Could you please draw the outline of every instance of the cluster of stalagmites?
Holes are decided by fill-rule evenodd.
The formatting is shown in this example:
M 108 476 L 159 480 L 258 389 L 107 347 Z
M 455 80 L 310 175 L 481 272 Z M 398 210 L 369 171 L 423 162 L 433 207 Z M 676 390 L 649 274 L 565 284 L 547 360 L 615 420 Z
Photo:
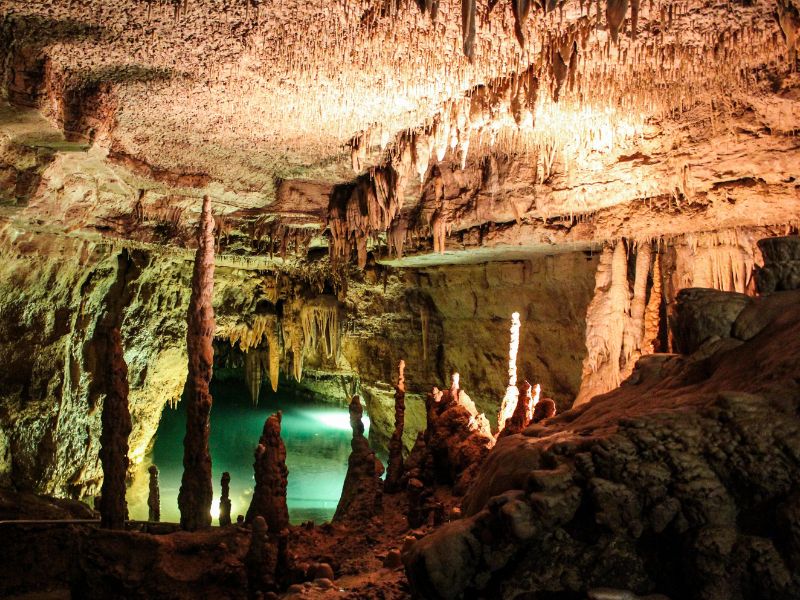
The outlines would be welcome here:
M 775 291 L 757 298 L 711 289 L 685 289 L 679 293 L 674 333 L 676 346 L 686 354 L 644 356 L 624 386 L 548 421 L 548 426 L 530 425 L 519 434 L 501 436 L 462 500 L 463 520 L 445 525 L 413 544 L 403 556 L 412 590 L 426 598 L 537 596 L 542 593 L 582 596 L 595 588 L 616 588 L 618 592 L 591 591 L 589 597 L 628 597 L 656 593 L 689 600 L 742 600 L 750 598 L 792 598 L 800 595 L 800 513 L 797 502 L 800 497 L 800 388 L 800 290 Z M 798 239 L 772 239 L 773 253 L 790 260 Z

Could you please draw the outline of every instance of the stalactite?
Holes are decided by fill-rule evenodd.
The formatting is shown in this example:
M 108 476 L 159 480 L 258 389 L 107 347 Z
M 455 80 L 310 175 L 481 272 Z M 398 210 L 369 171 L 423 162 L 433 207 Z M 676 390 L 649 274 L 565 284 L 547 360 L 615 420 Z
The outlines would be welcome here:
M 277 392 L 278 388 L 279 380 L 280 363 L 282 352 L 280 341 L 276 327 L 273 327 L 266 332 L 269 351 L 268 364 L 268 369 L 271 387 L 273 392 Z
M 304 353 L 316 348 L 328 358 L 336 359 L 339 355 L 341 334 L 339 316 L 340 311 L 338 301 L 333 296 L 320 296 L 303 305 L 300 313 L 304 342 Z
M 148 469 L 149 477 L 149 490 L 147 503 L 148 507 L 148 520 L 151 522 L 160 522 L 160 501 L 159 478 L 159 472 L 156 465 L 151 465 Z
M 642 346 L 642 354 L 650 354 L 661 350 L 659 343 L 660 316 L 662 299 L 661 262 L 660 254 L 657 253 L 653 262 L 653 271 L 652 278 L 653 282 L 650 293 L 650 297 L 645 310 L 644 323 L 644 336 Z
M 775 14 L 786 44 L 788 64 L 793 72 L 796 68 L 798 52 L 800 48 L 800 9 L 794 4 L 793 0 L 777 0 L 777 9 Z
M 630 294 L 627 276 L 627 259 L 624 241 L 618 241 L 613 248 L 607 246 L 604 250 L 597 270 L 595 290 L 595 295 L 587 311 L 587 329 L 586 337 L 587 355 L 583 364 L 583 374 L 581 388 L 574 404 L 579 405 L 588 401 L 594 396 L 608 391 L 618 386 L 620 382 L 620 365 L 626 316 L 630 309 Z
M 508 359 L 508 384 L 498 415 L 498 433 L 504 429 L 507 418 L 508 420 L 514 412 L 518 402 L 519 391 L 516 385 L 517 379 L 516 359 L 519 347 L 520 317 L 519 312 L 513 312 L 511 318 L 510 337 Z
M 520 47 L 524 48 L 525 44 L 525 40 L 524 29 L 531 6 L 531 0 L 512 0 L 512 10 L 515 21 L 515 35 L 519 43 Z
M 614 43 L 618 42 L 619 31 L 623 22 L 624 22 L 628 7 L 628 0 L 606 0 L 606 20 L 611 38 Z
M 187 349 L 189 360 L 186 400 L 187 421 L 184 442 L 184 470 L 178 499 L 182 528 L 192 531 L 211 525 L 210 511 L 212 499 L 211 462 L 208 446 L 209 421 L 212 399 L 209 389 L 213 365 L 213 338 L 215 330 L 215 321 L 212 303 L 214 279 L 214 221 L 212 215 L 210 197 L 204 196 L 198 239 L 199 243 L 195 259 L 192 280 L 192 288 L 189 305 L 187 335 Z
M 395 427 L 391 438 L 389 442 L 389 457 L 387 467 L 387 473 L 384 486 L 385 491 L 392 493 L 400 490 L 400 483 L 403 476 L 403 442 L 402 440 L 404 428 L 405 401 L 405 362 L 401 359 L 398 366 L 398 382 L 395 388 Z
M 252 349 L 245 353 L 244 362 L 244 376 L 253 405 L 257 405 L 259 397 L 262 380 L 262 369 L 261 352 L 255 349 Z
M 255 478 L 255 486 L 252 500 L 247 512 L 245 520 L 249 523 L 259 516 L 264 518 L 271 532 L 278 533 L 289 526 L 289 518 L 286 497 L 288 470 L 286 466 L 286 450 L 281 435 L 282 412 L 278 411 L 266 420 L 255 454 L 254 468 Z
M 461 0 L 462 4 L 462 27 L 463 49 L 464 54 L 471 63 L 474 59 L 474 50 L 476 31 L 476 0 Z
M 221 494 L 219 508 L 219 525 L 223 527 L 231 524 L 231 511 L 230 488 L 230 475 L 227 471 L 222 473 L 221 482 Z
M 644 335 L 644 317 L 646 304 L 647 286 L 650 271 L 651 257 L 651 247 L 648 242 L 638 247 L 635 266 L 635 274 L 632 301 L 630 305 L 630 318 L 626 320 L 621 361 L 621 379 L 627 378 L 632 371 L 636 361 L 641 354 L 642 342 Z
M 421 333 L 422 343 L 423 359 L 427 364 L 428 352 L 428 343 L 429 335 L 430 315 L 429 308 L 423 304 L 420 309 Z
M 128 369 L 124 360 L 120 332 L 116 327 L 107 332 L 105 343 L 107 365 L 104 379 L 106 386 L 106 394 L 101 415 L 102 429 L 100 437 L 101 446 L 99 453 L 103 471 L 103 479 L 100 504 L 101 526 L 110 529 L 123 529 L 127 517 L 126 492 L 126 480 L 128 465 L 128 441 L 132 428 L 131 418 L 128 405 Z

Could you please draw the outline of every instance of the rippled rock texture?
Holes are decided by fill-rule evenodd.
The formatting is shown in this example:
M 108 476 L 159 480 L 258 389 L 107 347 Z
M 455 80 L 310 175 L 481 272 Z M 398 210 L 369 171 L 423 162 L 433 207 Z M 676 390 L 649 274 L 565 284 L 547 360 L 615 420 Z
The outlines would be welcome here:
M 795 292 L 782 292 L 757 300 L 761 314 L 771 315 L 755 324 L 746 307 L 729 321 L 729 330 L 742 331 L 741 318 L 749 321 L 747 339 L 688 356 L 658 355 L 643 358 L 623 386 L 574 410 L 497 442 L 463 501 L 465 519 L 445 526 L 414 544 L 403 557 L 413 589 L 429 598 L 487 597 L 508 598 L 551 592 L 581 592 L 596 587 L 611 587 L 686 599 L 794 598 L 800 591 L 800 514 L 797 510 L 800 484 L 800 304 Z M 692 299 L 706 299 L 692 292 L 682 299 L 691 306 Z

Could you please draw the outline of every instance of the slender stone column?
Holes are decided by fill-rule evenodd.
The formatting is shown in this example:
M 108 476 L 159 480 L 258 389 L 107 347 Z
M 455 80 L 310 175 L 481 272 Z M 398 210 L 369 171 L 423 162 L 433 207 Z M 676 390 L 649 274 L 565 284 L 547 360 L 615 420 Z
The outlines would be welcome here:
M 229 495 L 230 476 L 229 472 L 223 472 L 221 479 L 221 494 L 219 516 L 219 526 L 226 526 L 231 524 L 231 503 Z
M 404 429 L 405 397 L 405 379 L 404 374 L 405 362 L 400 360 L 398 368 L 399 372 L 398 383 L 395 389 L 395 428 L 389 443 L 389 456 L 387 468 L 387 474 L 384 486 L 385 491 L 391 493 L 399 491 L 404 469 L 402 456 L 403 446 L 402 438 Z
M 148 520 L 152 522 L 160 522 L 160 507 L 159 472 L 156 465 L 151 465 L 148 470 L 150 476 L 149 479 L 149 492 L 147 504 L 148 504 L 149 513 Z
M 99 453 L 104 474 L 100 502 L 101 526 L 110 529 L 123 529 L 127 515 L 126 496 L 126 479 L 128 464 L 128 439 L 132 429 L 131 419 L 128 404 L 128 377 L 127 366 L 124 360 L 119 329 L 113 327 L 106 336 L 107 370 L 105 375 L 106 395 L 101 416 L 102 430 L 100 438 L 101 446 Z
M 209 387 L 212 375 L 213 359 L 212 343 L 215 327 L 214 314 L 212 304 L 214 269 L 214 220 L 212 215 L 210 198 L 206 196 L 203 200 L 198 246 L 194 266 L 188 317 L 187 344 L 188 357 L 187 402 L 187 422 L 184 443 L 184 470 L 178 500 L 181 517 L 181 527 L 191 531 L 210 526 L 211 522 L 210 511 L 212 500 L 211 460 L 208 447 L 209 431 L 209 418 L 212 402 Z
M 280 411 L 266 420 L 255 454 L 254 470 L 255 486 L 253 497 L 245 519 L 249 524 L 260 516 L 264 518 L 270 531 L 276 534 L 289 526 L 289 518 L 286 497 L 288 478 L 288 470 L 286 466 L 286 449 L 281 437 L 281 421 L 282 415 Z

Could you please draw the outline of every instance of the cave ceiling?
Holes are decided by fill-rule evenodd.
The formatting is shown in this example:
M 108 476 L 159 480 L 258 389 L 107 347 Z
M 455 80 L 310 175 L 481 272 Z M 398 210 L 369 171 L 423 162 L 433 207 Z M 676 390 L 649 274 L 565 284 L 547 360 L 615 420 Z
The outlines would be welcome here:
M 795 65 L 800 14 L 794 0 L 556 2 L 352 0 L 340 1 L 100 0 L 5 0 L 0 8 L 5 104 L 0 111 L 4 218 L 32 226 L 190 245 L 182 226 L 197 219 L 200 195 L 211 194 L 225 234 L 253 237 L 257 228 L 295 232 L 294 248 L 328 242 L 311 240 L 337 218 L 347 222 L 338 235 L 355 238 L 393 231 L 390 223 L 406 213 L 402 233 L 445 229 L 447 249 L 558 245 L 587 247 L 621 236 L 647 238 L 706 228 L 795 222 L 800 212 L 799 170 L 800 84 Z M 353 181 L 379 188 L 390 170 L 393 206 L 375 190 L 383 217 L 357 225 L 330 209 L 332 192 Z M 156 212 L 161 236 L 136 231 Z

